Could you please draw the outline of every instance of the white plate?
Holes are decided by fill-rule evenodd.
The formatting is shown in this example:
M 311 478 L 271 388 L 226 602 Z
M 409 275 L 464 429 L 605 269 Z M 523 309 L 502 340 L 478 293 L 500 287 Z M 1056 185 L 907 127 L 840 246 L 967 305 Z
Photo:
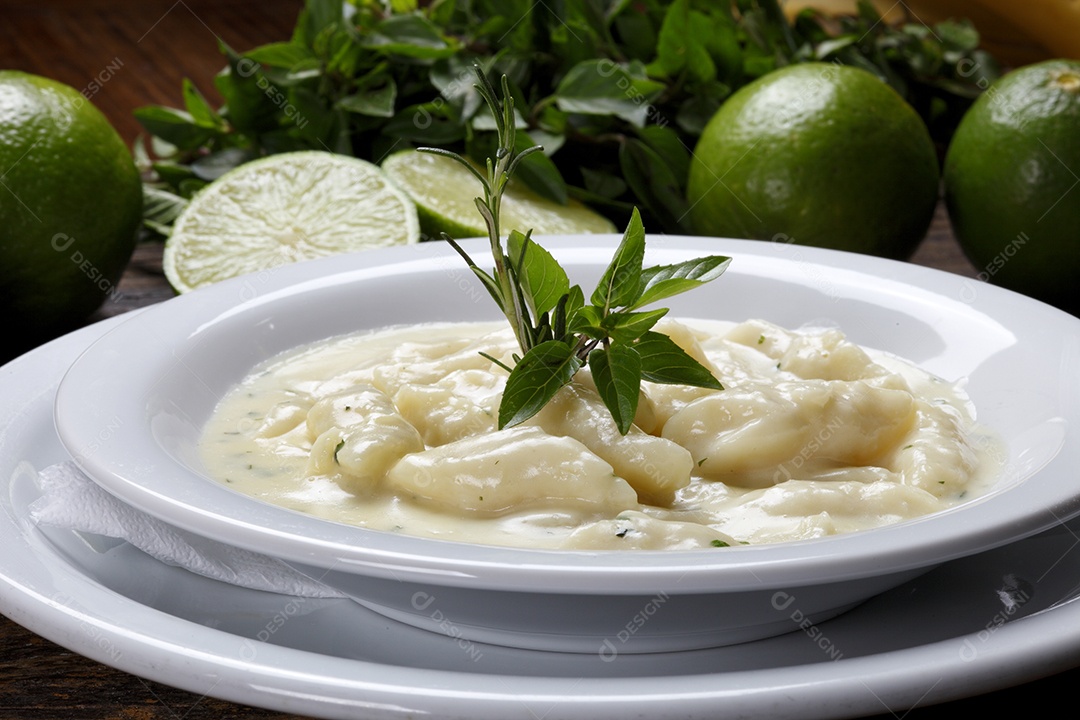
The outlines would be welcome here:
M 267 708 L 327 718 L 413 718 L 491 720 L 624 720 L 629 717 L 682 719 L 769 715 L 775 718 L 847 717 L 919 707 L 1026 682 L 1080 664 L 1080 542 L 1069 526 L 945 566 L 828 622 L 777 638 L 729 648 L 673 654 L 608 657 L 534 652 L 473 644 L 396 624 L 351 602 L 303 600 L 231 587 L 159 564 L 124 543 L 100 555 L 67 532 L 42 532 L 28 520 L 27 505 L 35 497 L 34 470 L 67 459 L 54 429 L 51 404 L 59 378 L 76 355 L 118 321 L 114 319 L 62 338 L 0 368 L 0 399 L 5 410 L 0 433 L 0 610 L 18 623 L 78 653 L 135 674 L 201 694 Z
M 208 478 L 198 455 L 202 427 L 223 395 L 262 361 L 280 352 L 334 335 L 422 321 L 494 319 L 497 310 L 455 252 L 442 242 L 285 265 L 270 273 L 237 278 L 163 302 L 109 333 L 72 364 L 57 395 L 57 427 L 65 446 L 88 475 L 111 493 L 146 512 L 197 534 L 281 558 L 393 617 L 432 629 L 435 609 L 455 619 L 456 629 L 469 639 L 537 649 L 588 652 L 616 646 L 621 653 L 684 650 L 753 640 L 789 629 L 785 598 L 796 595 L 799 610 L 820 621 L 942 563 L 1039 532 L 1080 511 L 1080 489 L 1072 473 L 1080 464 L 1080 320 L 1045 305 L 992 286 L 968 287 L 960 276 L 863 255 L 716 238 L 657 236 L 648 262 L 668 265 L 719 252 L 734 258 L 723 278 L 671 301 L 672 315 L 739 321 L 757 316 L 792 329 L 813 322 L 840 327 L 853 341 L 908 358 L 949 381 L 963 380 L 981 421 L 1004 440 L 1007 461 L 992 491 L 947 510 L 878 529 L 797 542 L 666 552 L 575 552 L 487 546 L 407 536 L 336 523 L 259 501 Z M 593 287 L 610 261 L 618 236 L 544 237 L 543 243 L 583 287 Z M 486 250 L 482 240 L 464 243 L 475 258 Z

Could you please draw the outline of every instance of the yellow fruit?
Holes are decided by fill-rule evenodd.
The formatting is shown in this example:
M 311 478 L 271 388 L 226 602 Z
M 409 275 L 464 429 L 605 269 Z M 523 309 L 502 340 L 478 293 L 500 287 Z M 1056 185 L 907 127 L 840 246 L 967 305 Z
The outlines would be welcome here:
M 24 340 L 40 341 L 78 324 L 98 308 L 115 286 L 132 254 L 141 217 L 142 196 L 140 179 L 127 146 L 102 114 L 75 89 L 46 78 L 13 71 L 0 71 L 0 310 L 10 330 Z
M 935 148 L 921 118 L 897 93 L 866 70 L 823 63 L 802 63 L 779 69 L 741 88 L 724 103 L 706 127 L 696 147 L 688 181 L 688 193 L 695 230 L 701 234 L 780 241 L 900 258 L 908 257 L 925 234 L 938 200 L 938 163 Z
M 1080 313 L 1080 300 L 1074 288 L 1080 272 L 1080 60 L 1052 60 L 1015 70 L 1000 79 L 968 110 L 958 127 L 947 153 L 944 170 L 946 201 L 953 230 L 967 255 L 980 271 L 980 278 Z

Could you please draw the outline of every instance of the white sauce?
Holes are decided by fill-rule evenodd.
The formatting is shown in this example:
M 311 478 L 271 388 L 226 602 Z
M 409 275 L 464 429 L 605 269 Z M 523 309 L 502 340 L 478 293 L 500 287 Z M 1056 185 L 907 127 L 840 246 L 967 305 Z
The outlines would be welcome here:
M 495 419 L 506 373 L 479 352 L 511 362 L 514 340 L 499 324 L 431 325 L 333 339 L 269 360 L 224 398 L 204 430 L 201 453 L 209 474 L 242 493 L 319 517 L 385 531 L 476 543 L 562 549 L 681 549 L 805 539 L 872 528 L 939 511 L 982 492 L 998 472 L 974 427 L 974 411 L 961 389 L 894 358 L 862 349 L 834 330 L 794 333 L 758 320 L 735 325 L 703 321 L 663 322 L 658 327 L 714 372 L 724 391 L 645 383 L 635 426 L 622 437 L 583 373 L 527 424 L 497 432 Z

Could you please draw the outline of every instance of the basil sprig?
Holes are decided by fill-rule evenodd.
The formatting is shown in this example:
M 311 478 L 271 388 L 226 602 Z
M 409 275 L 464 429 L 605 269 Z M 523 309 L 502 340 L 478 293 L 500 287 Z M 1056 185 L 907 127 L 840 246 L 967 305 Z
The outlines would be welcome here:
M 494 115 L 499 147 L 482 172 L 458 154 L 434 147 L 419 150 L 449 156 L 464 165 L 481 183 L 484 195 L 474 200 L 486 223 L 494 265 L 490 273 L 484 270 L 449 235 L 442 235 L 465 260 L 499 306 L 513 329 L 523 355 L 515 354 L 501 402 L 498 421 L 499 429 L 520 424 L 539 412 L 587 364 L 600 395 L 622 434 L 627 434 L 636 414 L 642 381 L 723 389 L 712 373 L 667 336 L 652 329 L 669 310 L 644 308 L 652 303 L 687 291 L 719 277 L 731 262 L 727 256 L 709 256 L 671 265 L 644 268 L 645 230 L 635 207 L 621 242 L 587 303 L 581 286 L 571 285 L 567 273 L 550 253 L 531 239 L 531 231 L 511 230 L 504 245 L 499 219 L 502 194 L 522 159 L 542 149 L 537 145 L 517 151 L 513 100 L 505 75 L 502 79 L 502 102 L 484 72 L 477 66 L 477 90 Z

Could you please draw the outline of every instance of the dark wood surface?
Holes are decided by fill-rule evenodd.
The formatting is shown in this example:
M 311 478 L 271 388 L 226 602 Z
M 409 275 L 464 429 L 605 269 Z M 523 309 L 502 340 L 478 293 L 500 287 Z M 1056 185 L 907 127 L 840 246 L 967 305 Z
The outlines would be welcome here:
M 217 49 L 218 37 L 238 50 L 289 37 L 301 0 L 156 0 L 109 2 L 102 0 L 0 0 L 0 68 L 18 69 L 49 76 L 82 90 L 97 78 L 108 76 L 92 99 L 128 142 L 140 132 L 131 110 L 146 104 L 178 105 L 181 79 L 188 77 L 213 98 L 212 79 L 223 63 Z M 283 719 L 295 717 L 191 694 L 133 676 L 84 658 L 39 637 L 7 619 L 0 616 L 0 718 L 126 718 L 133 720 Z M 934 707 L 882 708 L 883 717 L 951 717 L 961 711 L 987 713 L 1014 702 L 1025 708 L 1047 707 L 1048 697 L 1075 688 L 1080 672 L 1073 671 L 1013 689 Z M 147 244 L 138 248 L 116 294 L 91 320 L 105 318 L 169 298 L 172 294 L 160 271 L 161 245 Z M 944 212 L 940 210 L 927 238 L 911 261 L 971 277 L 976 274 L 951 235 Z

